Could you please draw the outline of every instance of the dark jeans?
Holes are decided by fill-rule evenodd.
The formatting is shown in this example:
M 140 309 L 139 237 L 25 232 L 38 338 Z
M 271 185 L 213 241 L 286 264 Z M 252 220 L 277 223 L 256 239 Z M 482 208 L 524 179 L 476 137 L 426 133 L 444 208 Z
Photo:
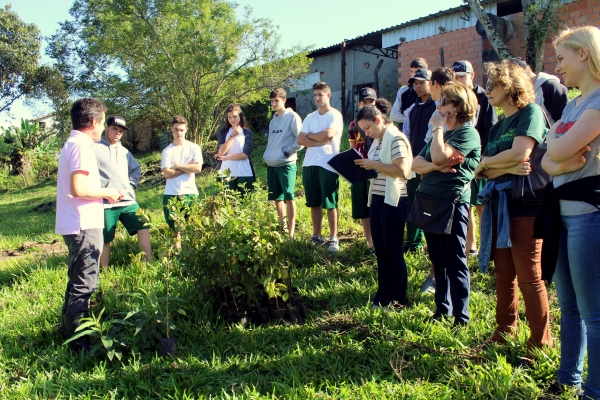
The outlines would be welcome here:
M 66 290 L 64 303 L 62 309 L 63 314 L 69 316 L 74 316 L 89 311 L 89 303 L 91 295 L 96 291 L 98 286 L 99 260 L 103 245 L 103 228 L 82 230 L 79 234 L 67 235 L 63 235 L 64 241 L 68 248 L 68 282 Z
M 445 315 L 453 315 L 456 323 L 468 323 L 470 319 L 468 304 L 469 303 L 470 279 L 466 255 L 466 237 L 469 214 L 469 203 L 460 203 L 456 205 L 452 227 L 450 235 L 438 235 L 425 232 L 429 255 L 434 267 L 436 286 L 435 296 L 436 314 Z
M 375 305 L 387 306 L 391 301 L 396 301 L 406 306 L 407 276 L 407 269 L 403 254 L 402 237 L 399 233 L 404 231 L 404 227 L 408 211 L 406 197 L 401 197 L 397 207 L 386 204 L 383 196 L 373 195 L 370 207 L 370 222 L 373 242 L 377 259 L 378 277 L 378 289 L 373 301 Z
M 424 232 L 420 229 L 409 223 L 406 223 L 406 240 L 404 244 L 405 247 L 411 250 L 415 250 L 422 247 L 422 243 Z M 408 180 L 407 183 L 407 190 L 408 212 L 411 209 L 414 199 L 416 191 L 419 185 L 421 180 L 421 176 L 417 175 L 416 177 Z

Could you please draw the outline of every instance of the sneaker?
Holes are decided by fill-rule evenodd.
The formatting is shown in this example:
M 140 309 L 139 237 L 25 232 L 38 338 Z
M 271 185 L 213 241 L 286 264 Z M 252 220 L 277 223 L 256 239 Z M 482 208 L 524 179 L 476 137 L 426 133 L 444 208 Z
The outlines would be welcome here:
M 546 391 L 546 394 L 538 398 L 538 400 L 544 400 L 557 399 L 561 397 L 564 393 L 570 391 L 574 391 L 575 398 L 579 399 L 583 399 L 583 390 L 579 387 L 575 387 L 561 384 L 555 381 L 550 384 Z
M 327 242 L 327 244 L 329 252 L 335 252 L 339 251 L 339 241 L 337 238 L 333 237 L 331 237 Z
M 313 234 L 311 238 L 311 242 L 316 245 L 324 245 L 325 243 L 324 239 L 321 237 L 317 237 L 317 236 Z
M 469 257 L 474 257 L 478 256 L 479 253 L 477 248 L 473 249 L 471 249 L 469 253 Z
M 421 289 L 420 290 L 421 293 L 429 292 L 431 293 L 435 293 L 436 282 L 434 277 L 430 275 L 428 275 L 428 276 L 422 285 Z

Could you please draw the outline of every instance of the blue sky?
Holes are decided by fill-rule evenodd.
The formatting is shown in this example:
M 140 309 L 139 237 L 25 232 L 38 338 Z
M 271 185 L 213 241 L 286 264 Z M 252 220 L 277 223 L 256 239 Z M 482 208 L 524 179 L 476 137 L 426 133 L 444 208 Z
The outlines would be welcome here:
M 352 0 L 237 0 L 240 12 L 247 5 L 252 7 L 254 16 L 268 18 L 279 27 L 278 32 L 281 37 L 281 48 L 289 48 L 296 44 L 313 45 L 317 48 L 324 47 L 374 31 L 392 26 L 433 13 L 460 5 L 463 0 L 422 0 L 414 2 L 407 0 L 382 0 L 378 1 Z M 7 4 L 12 4 L 12 8 L 25 22 L 37 24 L 44 36 L 50 36 L 59 28 L 58 23 L 70 18 L 68 12 L 74 0 L 17 0 L 10 1 L 0 0 L 2 8 Z M 11 114 L 13 118 L 5 113 L 0 114 L 0 126 L 18 122 L 20 118 L 29 118 L 41 115 L 51 111 L 48 106 L 42 102 L 37 102 L 31 107 L 26 107 L 20 103 L 14 106 Z M 371 8 L 374 4 L 378 8 Z

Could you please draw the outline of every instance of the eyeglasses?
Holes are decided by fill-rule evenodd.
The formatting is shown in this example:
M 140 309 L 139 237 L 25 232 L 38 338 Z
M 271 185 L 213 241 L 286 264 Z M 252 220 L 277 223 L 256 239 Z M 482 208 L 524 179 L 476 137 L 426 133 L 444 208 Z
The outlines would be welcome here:
M 491 92 L 493 90 L 494 86 L 495 85 L 491 82 L 493 81 L 488 81 L 486 84 L 486 91 Z
M 441 97 L 439 102 L 440 106 L 445 106 L 447 104 L 451 103 L 452 101 L 448 99 L 444 98 L 446 97 Z

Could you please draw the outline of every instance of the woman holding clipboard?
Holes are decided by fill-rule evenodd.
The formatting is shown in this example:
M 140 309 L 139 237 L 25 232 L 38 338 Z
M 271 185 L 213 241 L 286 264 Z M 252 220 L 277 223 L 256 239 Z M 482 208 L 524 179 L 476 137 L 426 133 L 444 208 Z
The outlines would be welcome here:
M 370 222 L 373 243 L 377 260 L 378 276 L 378 289 L 373 301 L 372 309 L 382 308 L 386 311 L 402 309 L 406 304 L 407 278 L 407 269 L 403 254 L 403 237 L 397 232 L 403 232 L 408 211 L 407 200 L 406 183 L 411 171 L 412 155 L 409 142 L 405 135 L 399 131 L 386 115 L 391 110 L 391 104 L 386 99 L 380 98 L 375 101 L 375 105 L 367 105 L 360 110 L 356 119 L 358 125 L 367 136 L 374 139 L 368 154 L 368 159 L 354 160 L 356 164 L 368 170 L 376 170 L 378 174 L 371 182 L 368 198 L 368 205 L 370 209 Z

